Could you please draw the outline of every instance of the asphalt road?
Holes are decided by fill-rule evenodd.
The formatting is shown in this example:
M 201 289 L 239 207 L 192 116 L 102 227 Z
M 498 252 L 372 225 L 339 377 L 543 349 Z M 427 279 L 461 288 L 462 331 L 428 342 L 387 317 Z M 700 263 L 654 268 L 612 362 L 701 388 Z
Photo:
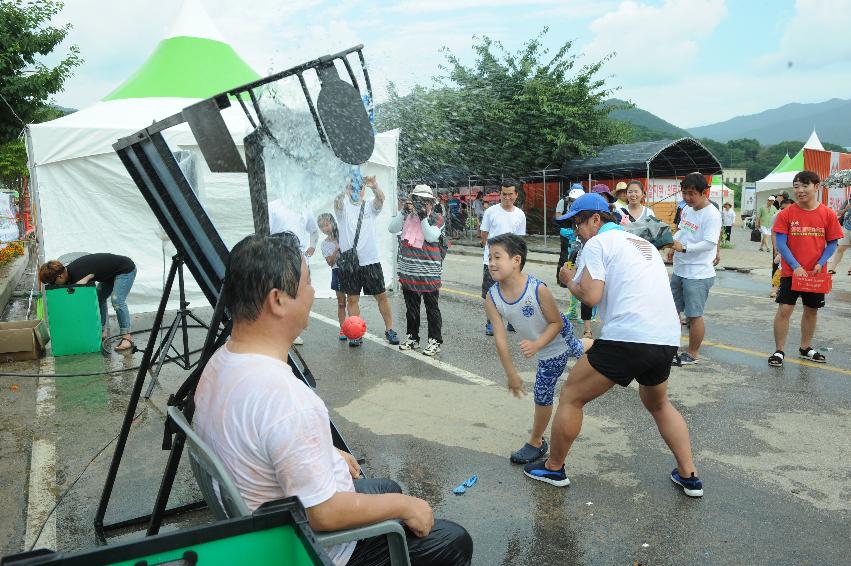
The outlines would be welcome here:
M 523 443 L 531 425 L 532 399 L 515 400 L 507 391 L 492 339 L 485 336 L 483 311 L 479 294 L 481 260 L 472 256 L 449 255 L 441 295 L 445 344 L 436 364 L 417 353 L 403 353 L 384 344 L 381 320 L 373 300 L 364 297 L 362 311 L 372 336 L 361 349 L 351 349 L 337 341 L 334 301 L 318 301 L 301 351 L 318 380 L 318 391 L 331 409 L 333 419 L 373 477 L 388 476 L 398 480 L 408 492 L 428 499 L 438 515 L 466 525 L 475 543 L 475 564 L 721 564 L 847 564 L 851 502 L 851 305 L 847 291 L 838 291 L 820 315 L 817 343 L 831 348 L 826 367 L 790 359 L 783 369 L 769 368 L 765 360 L 773 347 L 771 323 L 775 308 L 760 276 L 722 272 L 707 305 L 707 342 L 698 366 L 672 369 L 670 395 L 689 423 L 697 465 L 707 493 L 701 500 L 689 499 L 667 479 L 674 463 L 633 388 L 615 388 L 587 407 L 583 430 L 566 463 L 571 486 L 563 490 L 526 479 L 507 455 Z M 101 447 L 117 433 L 135 375 L 130 372 L 105 376 L 46 379 L 0 377 L 0 505 L 0 553 L 19 551 L 33 537 L 46 512 Z M 110 522 L 150 512 L 167 453 L 160 450 L 164 402 L 186 373 L 167 365 L 151 402 L 140 407 L 106 521 Z M 97 458 L 60 504 L 37 544 L 68 550 L 93 545 L 92 521 L 112 448 Z M 92 355 L 2 365 L 2 371 L 101 371 L 133 365 L 142 357 Z M 182 467 L 170 504 L 193 502 L 199 495 L 187 467 Z M 530 263 L 527 270 L 548 282 L 564 306 L 566 293 L 554 285 L 555 267 Z M 454 496 L 450 490 L 475 472 L 480 481 L 463 496 Z M 392 297 L 397 330 L 404 334 L 403 303 L 399 294 Z M 514 344 L 519 370 L 531 386 L 535 363 L 521 360 Z M 211 520 L 202 511 L 182 519 L 168 528 Z M 787 351 L 792 351 L 799 334 L 793 324 Z M 150 316 L 139 316 L 136 327 L 150 326 Z M 209 317 L 209 308 L 195 311 Z

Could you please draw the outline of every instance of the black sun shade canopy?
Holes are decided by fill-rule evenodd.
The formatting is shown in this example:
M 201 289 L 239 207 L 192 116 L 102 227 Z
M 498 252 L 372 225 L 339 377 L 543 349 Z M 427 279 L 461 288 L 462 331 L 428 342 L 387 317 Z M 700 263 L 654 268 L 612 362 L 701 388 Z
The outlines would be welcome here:
M 561 170 L 561 176 L 568 179 L 580 179 L 588 177 L 614 177 L 618 178 L 645 177 L 649 171 L 650 176 L 659 178 L 683 176 L 692 172 L 698 172 L 705 175 L 713 175 L 721 172 L 722 166 L 716 157 L 700 142 L 691 138 L 684 138 L 677 140 L 664 140 L 614 145 L 600 149 L 596 156 L 571 160 L 564 163 Z

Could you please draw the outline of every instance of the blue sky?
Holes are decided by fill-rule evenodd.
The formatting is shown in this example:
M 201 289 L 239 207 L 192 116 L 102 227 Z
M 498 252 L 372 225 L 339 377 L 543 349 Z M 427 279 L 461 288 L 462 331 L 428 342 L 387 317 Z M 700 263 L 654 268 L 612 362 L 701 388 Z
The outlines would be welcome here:
M 681 127 L 702 125 L 795 102 L 817 102 L 833 98 L 851 98 L 851 42 L 846 39 L 851 26 L 851 0 L 450 0 L 378 2 L 303 0 L 253 0 L 245 4 L 224 0 L 199 0 L 228 41 L 261 75 L 358 43 L 364 43 L 379 97 L 387 80 L 392 80 L 404 91 L 416 83 L 428 85 L 443 59 L 439 49 L 444 45 L 470 62 L 472 36 L 486 34 L 513 51 L 548 25 L 547 45 L 555 50 L 566 40 L 574 41 L 574 52 L 583 54 L 581 61 L 592 62 L 614 52 L 603 73 L 612 85 L 620 87 L 614 96 L 627 99 Z M 56 21 L 75 25 L 69 40 L 80 46 L 85 63 L 56 98 L 59 104 L 79 108 L 91 105 L 118 85 L 146 59 L 161 38 L 167 35 L 182 2 L 173 0 L 70 0 Z

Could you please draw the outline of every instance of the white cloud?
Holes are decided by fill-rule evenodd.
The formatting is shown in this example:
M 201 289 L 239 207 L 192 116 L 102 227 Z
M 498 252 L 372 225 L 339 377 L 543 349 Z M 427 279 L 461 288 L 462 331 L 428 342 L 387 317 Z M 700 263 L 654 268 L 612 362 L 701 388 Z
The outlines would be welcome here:
M 640 83 L 673 79 L 688 71 L 699 50 L 698 40 L 709 37 L 727 13 L 725 0 L 666 0 L 659 6 L 628 0 L 621 3 L 615 10 L 600 17 L 589 25 L 595 37 L 582 49 L 591 61 L 598 61 L 613 51 L 617 55 L 605 65 L 605 71 L 616 75 L 621 85 L 629 81 Z
M 840 61 L 847 63 L 851 60 L 851 44 L 848 40 L 848 31 L 851 27 L 851 4 L 846 0 L 797 0 L 795 4 L 795 14 L 789 23 L 780 41 L 777 51 L 761 58 L 757 62 L 757 66 L 766 70 L 785 68 L 791 62 L 794 68 L 814 69 Z

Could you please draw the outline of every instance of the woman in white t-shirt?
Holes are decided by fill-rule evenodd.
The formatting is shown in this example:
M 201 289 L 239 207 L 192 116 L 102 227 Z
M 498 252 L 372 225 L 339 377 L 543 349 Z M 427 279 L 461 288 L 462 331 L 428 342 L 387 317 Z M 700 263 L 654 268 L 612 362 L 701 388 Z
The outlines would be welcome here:
M 627 185 L 627 207 L 621 209 L 622 215 L 630 222 L 634 222 L 656 216 L 651 209 L 643 205 L 642 202 L 645 198 L 645 191 L 643 183 L 637 180 L 632 180 Z

